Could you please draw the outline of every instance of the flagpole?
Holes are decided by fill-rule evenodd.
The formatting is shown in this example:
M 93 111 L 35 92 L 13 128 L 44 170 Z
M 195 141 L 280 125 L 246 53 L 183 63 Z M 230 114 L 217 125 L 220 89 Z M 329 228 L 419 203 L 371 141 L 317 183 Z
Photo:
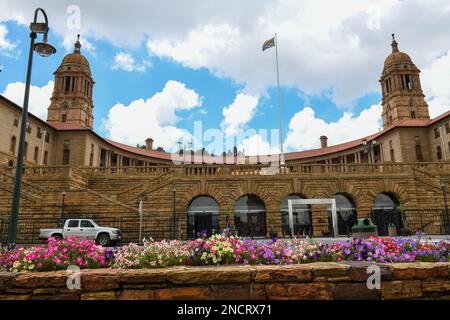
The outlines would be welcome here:
M 284 166 L 284 159 L 282 135 L 282 113 L 281 96 L 280 92 L 279 75 L 278 53 L 278 44 L 277 33 L 275 33 L 275 38 L 276 58 L 277 82 L 278 107 L 279 127 L 279 133 L 280 153 L 280 167 Z

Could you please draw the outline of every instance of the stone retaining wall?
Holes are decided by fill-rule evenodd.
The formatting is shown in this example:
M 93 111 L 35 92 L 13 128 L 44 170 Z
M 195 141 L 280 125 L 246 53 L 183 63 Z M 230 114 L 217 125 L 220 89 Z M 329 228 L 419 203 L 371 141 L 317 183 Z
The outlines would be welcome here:
M 0 299 L 66 299 L 70 300 L 113 299 L 276 299 L 387 299 L 450 299 L 450 263 L 416 263 L 394 264 L 377 264 L 381 271 L 381 289 L 368 290 L 366 283 L 369 276 L 367 272 L 368 263 L 313 263 L 309 264 L 288 266 L 231 266 L 209 267 L 177 267 L 162 269 L 122 270 L 102 269 L 81 271 L 81 289 L 68 290 L 66 283 L 68 278 L 66 271 L 33 273 L 0 273 Z

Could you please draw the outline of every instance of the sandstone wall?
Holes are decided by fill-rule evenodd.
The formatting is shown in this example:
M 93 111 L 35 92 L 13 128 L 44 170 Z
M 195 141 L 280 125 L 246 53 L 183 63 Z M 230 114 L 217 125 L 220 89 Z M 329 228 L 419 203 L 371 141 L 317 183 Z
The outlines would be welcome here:
M 176 267 L 164 269 L 124 270 L 97 269 L 99 270 L 81 270 L 81 290 L 69 290 L 66 285 L 68 276 L 65 271 L 42 273 L 0 273 L 0 300 L 11 299 L 56 299 L 60 300 L 123 299 L 201 299 L 205 300 L 218 299 L 228 299 L 245 300 L 250 299 L 265 300 L 284 299 L 303 300 L 320 299 L 333 300 L 426 299 L 450 299 L 449 263 L 378 264 L 381 271 L 381 288 L 369 290 L 366 284 L 367 279 L 370 275 L 367 271 L 368 263 L 314 263 L 294 266 L 232 266 L 210 267 Z

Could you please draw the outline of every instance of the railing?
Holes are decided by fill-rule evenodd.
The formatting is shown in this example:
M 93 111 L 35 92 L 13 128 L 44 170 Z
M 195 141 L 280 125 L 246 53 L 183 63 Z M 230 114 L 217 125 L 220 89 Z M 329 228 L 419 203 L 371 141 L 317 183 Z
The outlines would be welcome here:
M 130 167 L 103 167 L 83 168 L 79 168 L 84 171 L 89 175 L 123 175 L 121 174 L 134 175 L 146 174 L 155 175 L 162 174 L 168 172 L 173 167 L 169 166 L 134 166 Z
M 24 181 L 22 181 L 22 189 L 24 192 L 29 194 L 35 197 L 42 198 L 44 195 L 44 190 L 40 187 L 34 184 Z M 10 170 L 4 171 L 4 169 L 0 169 L 0 182 L 3 182 L 12 187 L 14 184 L 14 179 L 15 181 L 14 175 L 10 174 L 9 171 Z
M 407 210 L 403 213 L 403 217 L 406 222 L 406 228 L 413 234 L 418 231 L 423 231 L 429 234 L 435 234 L 448 235 L 450 231 L 449 229 L 449 223 L 447 214 L 445 209 L 436 208 L 432 209 Z
M 170 169 L 156 178 L 139 184 L 129 189 L 124 192 L 117 194 L 117 199 L 122 202 L 127 203 L 137 198 L 143 193 L 150 189 L 154 188 L 168 181 L 173 171 L 174 170 Z
M 191 164 L 167 166 L 167 165 L 144 166 L 122 167 L 93 167 L 75 168 L 67 166 L 33 167 L 24 167 L 24 177 L 57 175 L 60 176 L 71 176 L 75 179 L 79 179 L 83 182 L 88 176 L 115 175 L 140 175 L 157 176 L 173 171 L 178 175 L 191 176 L 221 176 L 234 175 L 238 176 L 253 175 L 314 175 L 331 174 L 335 175 L 344 174 L 413 174 L 413 171 L 421 171 L 434 174 L 448 174 L 450 171 L 450 162 L 440 162 L 436 163 L 396 163 L 354 164 L 295 164 L 289 163 L 284 167 L 279 168 L 276 163 L 272 165 L 256 164 L 239 164 L 235 165 L 221 164 Z M 2 169 L 11 174 L 14 174 L 14 168 Z
M 19 220 L 17 236 L 17 244 L 32 244 L 41 243 L 43 240 L 39 238 L 40 229 L 57 228 L 61 228 L 65 219 L 46 217 L 33 217 L 21 216 Z M 121 230 L 123 237 L 122 243 L 139 242 L 140 221 L 138 215 L 133 215 L 118 217 L 112 217 L 85 215 L 76 215 L 75 219 L 93 219 L 100 227 L 108 227 L 117 228 Z M 151 215 L 143 216 L 142 227 L 142 237 L 147 239 L 151 238 L 156 241 L 166 239 L 171 239 L 173 234 L 173 220 L 171 216 Z M 186 239 L 186 217 L 177 216 L 175 223 L 175 235 L 177 239 Z M 9 217 L 0 217 L 0 242 L 4 244 L 7 240 L 8 224 Z

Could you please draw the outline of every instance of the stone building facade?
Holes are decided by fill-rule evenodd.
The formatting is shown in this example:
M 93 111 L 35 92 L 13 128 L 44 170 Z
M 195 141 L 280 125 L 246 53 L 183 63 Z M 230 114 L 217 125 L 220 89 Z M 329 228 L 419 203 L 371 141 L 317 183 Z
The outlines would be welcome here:
M 88 215 L 95 217 L 137 217 L 139 201 L 143 201 L 147 218 L 165 217 L 165 224 L 170 223 L 170 218 L 175 211 L 177 237 L 191 237 L 203 229 L 212 232 L 228 225 L 235 226 L 242 235 L 267 236 L 271 230 L 281 234 L 288 234 L 287 215 L 287 199 L 315 198 L 335 198 L 338 205 L 339 235 L 348 234 L 356 217 L 372 217 L 377 222 L 380 234 L 387 234 L 389 224 L 393 224 L 398 232 L 424 229 L 431 233 L 443 233 L 447 224 L 444 200 L 445 188 L 450 182 L 450 111 L 431 120 L 420 81 L 420 71 L 407 54 L 399 51 L 397 42 L 393 38 L 391 54 L 386 58 L 381 76 L 383 131 L 330 147 L 325 136 L 320 137 L 321 149 L 285 153 L 285 166 L 270 169 L 257 157 L 220 156 L 212 159 L 183 154 L 171 154 L 154 150 L 152 138 L 146 139 L 144 148 L 133 147 L 103 138 L 93 131 L 93 103 L 94 83 L 88 60 L 82 55 L 79 40 L 75 45 L 75 51 L 65 57 L 55 73 L 55 84 L 46 122 L 30 114 L 26 138 L 24 180 L 21 196 L 21 216 L 35 219 L 60 216 L 61 191 L 65 192 L 66 216 Z M 21 108 L 0 95 L 0 219 L 6 219 L 10 210 L 15 159 L 17 153 Z M 295 233 L 299 235 L 327 236 L 331 234 L 329 213 L 326 207 L 302 205 L 294 207 Z M 148 230 L 149 237 L 158 231 Z

